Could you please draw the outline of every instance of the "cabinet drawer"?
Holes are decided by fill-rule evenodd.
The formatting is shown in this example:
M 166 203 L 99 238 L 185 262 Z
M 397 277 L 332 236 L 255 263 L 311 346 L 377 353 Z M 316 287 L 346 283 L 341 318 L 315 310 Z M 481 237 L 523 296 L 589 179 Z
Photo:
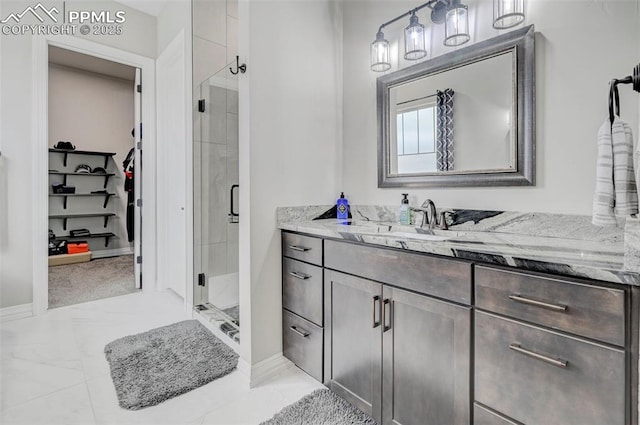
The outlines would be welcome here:
M 323 326 L 323 268 L 287 258 L 283 258 L 283 307 L 291 311 L 320 326 Z
M 533 326 L 481 312 L 475 312 L 475 399 L 484 405 L 488 406 L 517 421 L 530 425 L 562 424 L 567 425 L 625 425 L 625 354 L 623 350 L 615 349 Z
M 489 410 L 477 404 L 474 404 L 474 425 L 522 425 L 518 423 L 507 418 L 502 415 L 495 412 Z
M 431 256 L 393 250 L 326 240 L 325 245 L 325 267 L 345 272 L 377 281 L 466 304 L 471 304 L 471 264 L 465 262 L 438 258 Z
M 323 376 L 322 372 L 323 346 L 323 329 L 283 309 L 283 355 L 317 380 L 322 382 Z
M 317 265 L 322 266 L 322 239 L 292 233 L 282 232 L 282 251 L 284 256 L 292 258 Z
M 621 346 L 625 346 L 625 294 L 623 290 L 597 287 L 554 278 L 550 278 L 513 271 L 509 271 L 477 266 L 475 273 L 476 307 L 521 319 L 546 326 Z

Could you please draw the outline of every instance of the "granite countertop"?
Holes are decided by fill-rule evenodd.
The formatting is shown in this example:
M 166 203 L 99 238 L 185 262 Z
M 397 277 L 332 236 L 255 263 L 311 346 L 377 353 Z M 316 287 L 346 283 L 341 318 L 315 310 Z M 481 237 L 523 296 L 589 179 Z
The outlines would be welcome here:
M 640 238 L 636 233 L 640 227 L 636 218 L 627 223 L 629 237 L 625 237 L 625 228 L 598 228 L 590 224 L 590 218 L 582 216 L 565 216 L 549 214 L 513 213 L 489 211 L 451 210 L 451 217 L 447 218 L 451 230 L 425 229 L 415 226 L 403 226 L 398 224 L 392 210 L 385 207 L 350 207 L 354 217 L 344 223 L 334 219 L 312 219 L 321 215 L 324 207 L 284 208 L 278 211 L 278 225 L 280 229 L 328 238 L 339 239 L 412 251 L 453 257 L 491 264 L 517 267 L 526 270 L 545 272 L 561 275 L 587 278 L 614 283 L 640 285 L 639 250 L 636 244 Z

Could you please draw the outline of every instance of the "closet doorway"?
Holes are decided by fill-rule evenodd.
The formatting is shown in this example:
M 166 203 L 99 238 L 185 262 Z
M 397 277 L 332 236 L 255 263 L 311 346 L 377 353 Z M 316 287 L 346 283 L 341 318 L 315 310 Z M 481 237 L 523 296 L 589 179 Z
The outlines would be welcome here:
M 48 49 L 48 166 L 49 186 L 48 209 L 49 236 L 48 303 L 49 309 L 132 293 L 142 289 L 142 279 L 140 267 L 141 249 L 141 225 L 140 210 L 135 201 L 141 198 L 140 172 L 142 127 L 141 123 L 141 73 L 139 68 L 50 45 Z

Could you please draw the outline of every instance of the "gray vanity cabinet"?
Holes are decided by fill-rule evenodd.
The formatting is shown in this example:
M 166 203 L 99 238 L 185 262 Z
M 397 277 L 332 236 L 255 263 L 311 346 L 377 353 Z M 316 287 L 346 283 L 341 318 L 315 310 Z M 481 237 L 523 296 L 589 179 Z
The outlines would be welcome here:
M 470 424 L 470 408 L 471 308 L 457 305 L 398 289 L 385 286 L 383 290 L 383 346 L 382 355 L 383 361 L 382 424 L 422 425 L 427 424 Z
M 282 233 L 282 270 L 283 355 L 307 373 L 319 381 L 323 382 L 323 348 L 324 344 L 323 309 L 323 239 L 291 233 Z
M 333 271 L 327 270 L 325 274 L 325 310 L 330 318 L 327 322 L 327 331 L 331 334 L 330 347 L 331 366 L 327 368 L 330 388 L 379 421 L 381 405 L 381 368 L 382 312 L 381 308 L 382 284 Z
M 471 338 L 471 308 L 400 288 L 419 289 L 464 300 L 470 299 L 470 275 L 469 263 L 444 260 L 429 256 L 326 240 L 325 247 L 325 325 L 329 355 L 325 355 L 325 380 L 331 388 L 383 425 L 469 424 L 471 403 L 470 380 Z
M 562 424 L 567 425 L 622 425 L 636 423 L 637 404 L 628 389 L 637 387 L 637 370 L 629 354 L 637 349 L 637 331 L 628 334 L 628 315 L 636 299 L 623 289 L 601 286 L 585 280 L 561 278 L 553 276 L 476 265 L 475 281 L 476 291 L 474 342 L 475 340 L 474 423 L 480 425 L 519 423 L 530 425 Z

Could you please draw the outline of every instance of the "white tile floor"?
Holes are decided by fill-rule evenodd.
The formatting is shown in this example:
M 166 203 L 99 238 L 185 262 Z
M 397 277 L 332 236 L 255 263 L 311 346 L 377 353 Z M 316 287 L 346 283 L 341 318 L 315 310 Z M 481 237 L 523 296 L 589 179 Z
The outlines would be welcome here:
M 237 371 L 197 389 L 153 407 L 137 411 L 128 411 L 119 407 L 103 350 L 106 344 L 115 339 L 190 318 L 183 310 L 182 300 L 170 292 L 138 293 L 55 309 L 44 315 L 0 324 L 0 423 L 4 425 L 17 424 L 41 425 L 142 424 L 218 425 L 259 424 L 284 407 L 322 385 L 294 367 L 287 370 L 257 388 L 249 389 L 246 377 Z

